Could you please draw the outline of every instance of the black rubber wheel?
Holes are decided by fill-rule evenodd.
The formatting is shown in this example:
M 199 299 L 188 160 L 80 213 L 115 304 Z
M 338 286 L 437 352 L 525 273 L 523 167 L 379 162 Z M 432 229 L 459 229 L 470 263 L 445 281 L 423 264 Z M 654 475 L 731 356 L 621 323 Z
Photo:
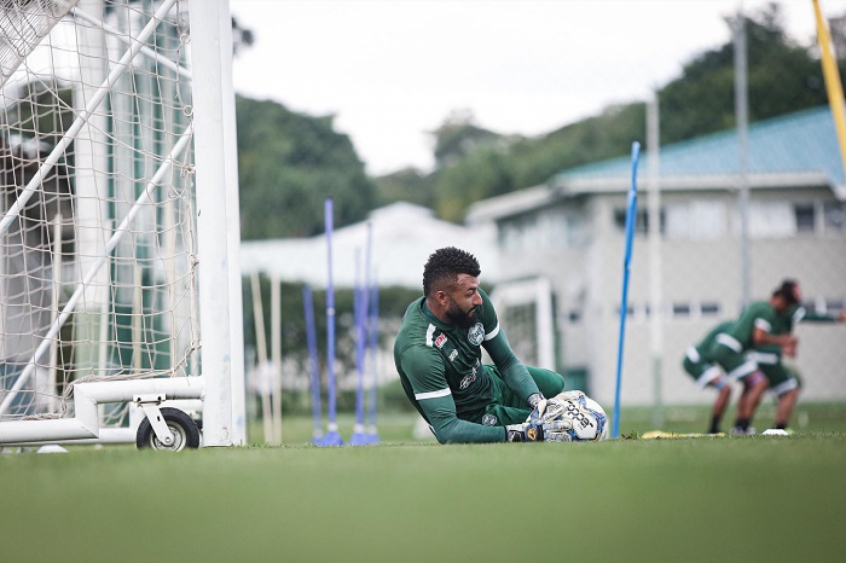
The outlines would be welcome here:
M 149 420 L 145 417 L 139 426 L 136 436 L 136 445 L 138 449 L 151 448 L 151 449 L 177 452 L 189 448 L 195 449 L 199 447 L 200 437 L 198 426 L 185 412 L 175 408 L 166 407 L 160 409 L 161 415 L 174 437 L 174 444 L 166 445 L 158 440 Z

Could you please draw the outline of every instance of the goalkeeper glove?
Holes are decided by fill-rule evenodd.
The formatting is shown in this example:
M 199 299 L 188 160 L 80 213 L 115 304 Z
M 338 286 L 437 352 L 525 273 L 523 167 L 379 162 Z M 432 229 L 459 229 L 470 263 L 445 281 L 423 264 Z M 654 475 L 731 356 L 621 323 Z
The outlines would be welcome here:
M 537 442 L 544 441 L 543 429 L 539 427 L 534 427 L 527 423 L 523 423 L 506 426 L 506 441 L 511 442 Z
M 537 408 L 537 407 L 540 402 L 546 400 L 542 393 L 534 393 L 527 398 L 528 407 L 533 410 Z

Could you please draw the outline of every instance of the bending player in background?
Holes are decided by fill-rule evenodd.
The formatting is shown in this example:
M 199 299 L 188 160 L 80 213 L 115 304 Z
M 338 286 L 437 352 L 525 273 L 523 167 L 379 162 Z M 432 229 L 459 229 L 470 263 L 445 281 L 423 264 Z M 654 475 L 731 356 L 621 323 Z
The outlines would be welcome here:
M 798 340 L 794 338 L 792 346 L 756 345 L 747 355 L 755 362 L 768 381 L 769 388 L 777 397 L 775 424 L 774 429 L 786 430 L 801 389 L 801 379 L 797 370 L 783 362 L 783 356 L 796 357 Z M 784 280 L 776 292 L 790 296 L 791 303 L 783 313 L 778 315 L 772 327 L 772 334 L 792 334 L 794 326 L 800 322 L 834 323 L 846 321 L 846 310 L 838 316 L 817 313 L 808 310 L 801 306 L 801 290 L 797 280 Z M 747 408 L 753 415 L 760 401 L 758 396 L 758 402 L 748 405 Z
M 697 345 L 691 346 L 686 350 L 682 364 L 684 369 L 702 389 L 710 387 L 719 391 L 712 409 L 712 415 L 708 433 L 713 434 L 720 433 L 720 424 L 731 397 L 731 384 L 721 367 L 712 361 L 708 361 L 704 359 L 715 342 L 718 334 L 729 331 L 733 325 L 733 321 L 724 321 L 711 330 Z
M 542 414 L 548 404 L 556 403 L 565 386 L 564 377 L 546 369 L 524 366 L 515 356 L 499 323 L 492 302 L 479 286 L 480 267 L 474 256 L 460 249 L 449 247 L 437 250 L 429 258 L 424 268 L 423 283 L 424 296 L 411 303 L 406 312 L 394 348 L 395 363 L 406 395 L 430 426 L 440 443 L 524 441 L 530 440 L 569 441 L 572 419 L 567 419 L 530 432 L 527 418 L 538 407 Z M 495 365 L 481 365 L 483 345 Z M 605 424 L 603 416 L 601 421 L 591 420 L 594 425 Z M 593 427 L 594 432 L 600 433 L 602 428 Z
M 755 361 L 745 354 L 754 347 L 767 346 L 777 346 L 789 355 L 796 349 L 796 338 L 784 330 L 784 320 L 793 306 L 799 302 L 792 288 L 787 288 L 783 285 L 774 291 L 769 301 L 753 302 L 726 331 L 717 334 L 711 347 L 702 356 L 704 361 L 714 363 L 722 367 L 729 379 L 741 381 L 744 387 L 737 409 L 737 416 L 732 433 L 737 434 L 754 434 L 755 430 L 750 424 L 762 396 L 769 384 L 766 377 L 759 369 Z

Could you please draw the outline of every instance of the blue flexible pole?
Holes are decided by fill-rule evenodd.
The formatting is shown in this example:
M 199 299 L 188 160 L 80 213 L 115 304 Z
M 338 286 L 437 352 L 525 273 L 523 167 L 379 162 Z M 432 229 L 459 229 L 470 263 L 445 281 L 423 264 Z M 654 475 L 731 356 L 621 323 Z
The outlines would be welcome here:
M 327 326 L 327 357 L 328 385 L 327 402 L 328 418 L 327 433 L 320 445 L 328 446 L 343 445 L 343 441 L 338 431 L 336 415 L 335 334 L 335 301 L 334 296 L 332 246 L 333 220 L 333 198 L 327 198 L 325 202 L 325 223 L 327 246 L 328 268 L 326 304 Z
M 632 176 L 631 187 L 628 193 L 628 197 L 626 221 L 624 265 L 623 272 L 623 283 L 620 316 L 620 323 L 616 377 L 615 401 L 613 412 L 612 435 L 613 440 L 619 438 L 620 406 L 621 378 L 624 349 L 625 329 L 627 314 L 628 288 L 631 257 L 637 212 L 637 172 L 640 148 L 640 143 L 636 141 L 632 144 L 631 158 L 632 164 Z

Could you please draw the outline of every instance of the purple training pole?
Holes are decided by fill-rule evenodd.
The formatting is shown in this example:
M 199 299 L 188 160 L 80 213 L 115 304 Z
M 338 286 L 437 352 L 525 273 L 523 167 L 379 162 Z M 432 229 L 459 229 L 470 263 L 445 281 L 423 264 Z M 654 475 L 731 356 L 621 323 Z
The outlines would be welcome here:
M 323 437 L 322 411 L 320 387 L 316 328 L 314 314 L 313 294 L 310 285 L 303 286 L 303 298 L 305 315 L 309 372 L 310 372 L 311 394 L 312 411 L 314 428 L 313 433 L 313 440 L 317 440 Z
M 365 338 L 366 300 L 361 285 L 361 271 L 360 250 L 356 248 L 355 257 L 355 277 L 353 294 L 356 353 L 357 384 L 356 389 L 356 416 L 354 430 L 349 442 L 353 446 L 366 445 L 367 441 L 364 433 L 363 388 L 365 345 Z
M 378 307 L 379 288 L 374 276 L 373 283 L 369 289 L 370 293 L 370 319 L 368 325 L 369 332 L 370 362 L 370 369 L 372 376 L 370 395 L 368 430 L 370 444 L 377 443 L 380 441 L 376 425 L 377 411 L 377 379 L 378 369 L 377 362 L 379 342 L 378 331 L 379 305 Z
M 333 203 L 332 198 L 327 198 L 325 202 L 325 224 L 327 245 L 328 267 L 326 305 L 327 325 L 327 355 L 328 387 L 327 402 L 328 418 L 327 433 L 318 445 L 325 446 L 336 446 L 343 445 L 343 440 L 338 431 L 336 416 L 336 387 L 335 364 L 335 306 L 332 261 Z

